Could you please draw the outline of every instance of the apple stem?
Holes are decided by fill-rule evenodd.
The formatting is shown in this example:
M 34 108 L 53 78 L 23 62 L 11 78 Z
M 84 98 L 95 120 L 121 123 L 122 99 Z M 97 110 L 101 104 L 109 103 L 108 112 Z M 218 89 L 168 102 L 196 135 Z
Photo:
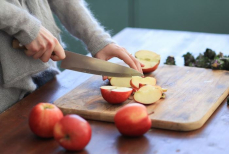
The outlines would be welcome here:
M 147 114 L 150 115 L 154 113 L 154 111 L 151 111 L 151 112 Z
M 51 105 L 46 105 L 48 106 L 44 106 L 44 109 L 51 109 L 55 108 Z

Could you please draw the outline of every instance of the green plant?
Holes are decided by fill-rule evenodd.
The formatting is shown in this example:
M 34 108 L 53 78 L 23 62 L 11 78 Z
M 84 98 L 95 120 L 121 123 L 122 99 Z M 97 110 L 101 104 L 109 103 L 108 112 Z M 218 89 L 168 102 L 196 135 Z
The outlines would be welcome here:
M 188 52 L 181 57 L 184 57 L 184 63 L 185 61 L 184 65 L 187 66 L 195 66 L 195 59 L 193 55 L 189 52 Z
M 163 64 L 172 65 L 176 65 L 175 60 L 176 59 L 172 56 L 168 56 L 165 63 Z
M 189 52 L 187 52 L 187 53 L 183 55 L 184 59 L 184 65 L 186 66 L 197 67 L 204 68 L 208 68 L 220 70 L 229 70 L 229 56 L 224 56 L 222 52 L 216 55 L 216 52 L 208 48 L 207 48 L 203 54 L 201 52 L 195 59 L 194 56 Z

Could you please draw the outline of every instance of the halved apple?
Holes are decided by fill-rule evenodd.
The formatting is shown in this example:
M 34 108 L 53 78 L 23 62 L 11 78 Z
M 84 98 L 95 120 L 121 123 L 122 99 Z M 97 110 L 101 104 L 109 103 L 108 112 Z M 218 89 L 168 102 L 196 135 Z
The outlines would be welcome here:
M 112 86 L 123 87 L 131 87 L 130 83 L 130 79 L 131 81 L 132 77 L 111 77 L 110 79 L 110 83 Z
M 135 54 L 135 56 L 139 61 L 145 65 L 146 66 L 142 67 L 143 73 L 148 73 L 152 72 L 156 70 L 160 62 L 161 57 L 160 56 L 160 55 L 154 52 L 146 50 L 139 50 L 141 51 L 137 51 Z
M 154 87 L 156 86 L 148 85 L 147 85 L 140 87 L 140 89 L 136 92 L 135 92 L 134 96 L 134 100 L 139 103 L 146 104 L 152 104 L 159 100 L 162 96 L 162 91 L 158 88 Z
M 101 88 L 100 86 L 102 97 L 109 103 L 114 104 L 118 104 L 123 102 L 127 100 L 131 94 L 132 92 L 132 88 L 123 87 L 111 86 L 102 86 Z
M 140 87 L 140 85 L 146 85 L 144 84 L 151 85 L 156 85 L 156 79 L 153 77 L 146 77 L 132 76 L 132 78 L 130 82 L 131 87 L 136 90 L 138 90 Z

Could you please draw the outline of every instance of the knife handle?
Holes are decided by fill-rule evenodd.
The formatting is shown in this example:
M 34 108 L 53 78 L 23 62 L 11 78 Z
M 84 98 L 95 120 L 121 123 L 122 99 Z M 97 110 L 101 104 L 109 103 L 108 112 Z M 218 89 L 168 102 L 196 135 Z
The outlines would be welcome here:
M 22 49 L 27 50 L 27 48 L 23 45 L 16 39 L 13 39 L 12 46 L 14 49 Z M 54 51 L 53 53 L 52 51 L 52 55 L 55 55 Z
M 12 45 L 14 49 L 25 49 L 26 51 L 26 47 L 20 43 L 17 39 L 13 39 Z

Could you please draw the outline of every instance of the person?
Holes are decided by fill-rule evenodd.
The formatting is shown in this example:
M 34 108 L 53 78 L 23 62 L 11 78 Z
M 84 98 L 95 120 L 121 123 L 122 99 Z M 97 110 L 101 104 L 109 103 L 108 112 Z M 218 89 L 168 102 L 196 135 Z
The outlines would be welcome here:
M 83 41 L 88 50 L 92 55 L 94 57 L 105 60 L 108 60 L 114 57 L 117 57 L 121 59 L 132 68 L 142 72 L 141 68 L 142 64 L 131 55 L 122 47 L 116 44 L 111 37 L 94 17 L 88 8 L 87 3 L 83 0 L 1 0 L 0 3 L 0 80 L 0 113 L 4 111 L 26 95 L 53 78 L 60 72 L 55 62 L 65 58 L 64 50 L 61 44 L 60 31 L 55 22 L 53 17 L 53 13 L 56 15 L 68 31 L 74 36 Z M 12 48 L 12 41 L 16 39 L 28 49 L 24 51 Z M 53 51 L 56 54 L 52 54 Z

